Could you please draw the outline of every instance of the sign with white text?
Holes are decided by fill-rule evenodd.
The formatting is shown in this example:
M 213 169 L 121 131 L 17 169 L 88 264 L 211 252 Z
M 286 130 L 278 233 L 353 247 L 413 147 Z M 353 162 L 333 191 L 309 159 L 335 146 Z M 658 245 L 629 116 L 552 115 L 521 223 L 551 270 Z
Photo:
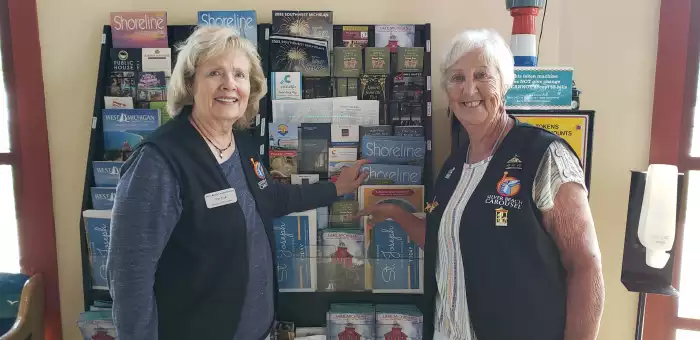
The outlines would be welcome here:
M 571 109 L 572 105 L 573 79 L 573 69 L 564 67 L 549 68 L 531 67 L 515 67 L 515 80 L 513 85 L 507 93 L 505 100 L 506 109 Z

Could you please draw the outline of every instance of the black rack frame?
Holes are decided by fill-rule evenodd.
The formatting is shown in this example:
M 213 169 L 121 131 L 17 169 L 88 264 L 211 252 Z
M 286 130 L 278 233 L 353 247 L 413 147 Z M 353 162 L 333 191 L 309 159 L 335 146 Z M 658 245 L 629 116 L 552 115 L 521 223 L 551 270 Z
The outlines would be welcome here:
M 419 74 L 426 79 L 425 82 L 426 86 L 421 103 L 423 104 L 421 121 L 424 127 L 424 131 L 426 143 L 426 152 L 424 164 L 423 175 L 426 197 L 432 187 L 432 172 L 433 174 L 432 163 L 433 158 L 432 151 L 432 142 L 433 138 L 432 123 L 432 114 L 431 55 L 430 24 L 424 24 L 420 25 L 415 25 L 414 47 L 425 47 L 422 72 L 406 74 Z M 334 47 L 342 47 L 342 26 L 364 26 L 368 27 L 368 46 L 373 47 L 375 42 L 374 39 L 374 27 L 377 25 L 359 24 L 349 24 L 345 25 L 334 25 L 333 29 L 334 38 L 333 36 Z M 269 165 L 268 153 L 269 149 L 269 144 L 268 131 L 259 131 L 256 136 L 265 136 L 261 140 L 262 144 L 260 153 L 262 160 L 265 165 Z M 260 112 L 265 114 L 261 119 L 265 124 L 273 122 L 271 109 L 272 103 L 267 95 L 268 100 L 269 110 Z M 387 75 L 388 79 L 398 73 L 391 73 Z M 266 32 L 265 36 L 267 39 L 272 32 Z M 336 77 L 331 76 L 331 85 Z M 392 100 L 387 100 L 388 103 L 397 102 Z M 267 58 L 268 63 L 273 61 Z M 389 91 L 387 86 L 385 93 Z M 264 129 L 267 126 L 259 126 Z M 312 77 L 315 78 L 325 78 L 323 77 Z M 270 85 L 268 76 L 268 86 Z M 272 67 L 268 64 L 267 67 Z M 267 46 L 269 49 L 269 42 Z
M 104 145 L 102 135 L 102 112 L 109 74 L 110 50 L 112 46 L 111 28 L 108 24 L 103 26 L 98 73 L 97 77 L 87 161 L 85 167 L 85 176 L 79 226 L 82 262 L 84 310 L 88 310 L 95 300 L 111 301 L 109 291 L 93 289 L 92 285 L 89 248 L 82 212 L 92 208 L 90 189 L 95 184 L 92 169 L 92 161 L 101 160 L 104 153 Z M 422 294 L 398 294 L 363 292 L 315 292 L 303 293 L 281 292 L 279 296 L 278 320 L 294 322 L 298 326 L 325 326 L 325 316 L 331 302 L 365 302 L 378 304 L 391 303 L 413 304 L 423 309 Z M 430 24 L 416 25 L 414 47 L 425 47 L 423 73 L 426 86 L 424 91 L 422 121 L 426 143 L 426 151 L 423 174 L 426 197 L 431 193 L 433 184 L 432 153 L 432 139 L 431 48 L 431 35 Z M 267 125 L 272 117 L 270 96 L 266 95 L 260 102 L 260 109 L 251 130 L 260 149 L 260 153 L 266 165 L 268 146 Z M 271 24 L 258 24 L 258 51 L 261 57 L 263 70 L 270 84 L 269 38 L 272 28 Z M 197 25 L 168 25 L 168 36 L 173 64 L 177 58 L 176 45 L 188 37 Z M 342 27 L 347 25 L 334 25 L 334 40 L 337 46 L 342 46 Z M 374 45 L 374 25 L 350 25 L 354 26 L 367 26 L 369 30 L 369 47 Z M 299 306 L 304 306 L 301 313 Z
M 326 315 L 331 303 L 345 303 L 349 302 L 358 303 L 389 304 L 412 304 L 419 308 L 425 316 L 422 294 L 398 293 L 348 292 L 279 292 L 277 320 L 294 322 L 296 327 L 319 327 L 326 324 Z M 424 47 L 423 71 L 419 73 L 425 78 L 425 90 L 421 101 L 424 105 L 421 119 L 426 143 L 426 152 L 423 170 L 423 180 L 424 190 L 426 201 L 432 191 L 433 181 L 432 156 L 432 145 L 433 133 L 432 129 L 431 48 L 431 31 L 430 24 L 415 25 L 414 47 Z M 334 25 L 334 47 L 342 47 L 342 26 L 368 26 L 368 46 L 374 47 L 374 25 L 364 24 L 349 24 L 345 25 Z M 264 137 L 261 154 L 264 164 L 268 165 L 269 138 Z M 273 121 L 271 109 L 263 119 L 269 123 Z M 267 131 L 259 131 L 261 135 L 267 136 Z M 396 73 L 391 72 L 387 77 L 392 78 Z M 300 306 L 304 307 L 300 314 Z M 384 91 L 389 91 L 387 86 Z M 331 80 L 336 78 L 331 76 Z

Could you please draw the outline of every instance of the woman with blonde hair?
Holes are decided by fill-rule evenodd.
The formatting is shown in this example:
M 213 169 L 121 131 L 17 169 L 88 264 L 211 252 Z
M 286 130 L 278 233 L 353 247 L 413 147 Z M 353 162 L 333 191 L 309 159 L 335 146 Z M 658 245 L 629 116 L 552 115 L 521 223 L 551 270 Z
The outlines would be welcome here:
M 328 205 L 339 197 L 356 190 L 366 176 L 359 173 L 360 162 L 342 172 L 337 182 L 305 185 L 288 185 L 274 182 L 258 158 L 258 151 L 247 130 L 258 110 L 259 101 L 267 92 L 266 82 L 255 46 L 229 28 L 204 26 L 197 29 L 180 48 L 168 87 L 168 111 L 173 118 L 142 142 L 122 167 L 112 215 L 108 271 L 114 318 L 119 340 L 159 339 L 256 340 L 268 337 L 273 327 L 277 289 L 272 222 L 275 217 Z
M 425 334 L 437 340 L 593 340 L 597 335 L 604 297 L 600 252 L 589 206 L 583 172 L 578 158 L 566 141 L 547 131 L 522 122 L 505 111 L 504 99 L 515 78 L 513 56 L 502 38 L 492 30 L 468 30 L 455 37 L 441 65 L 442 87 L 446 91 L 451 111 L 467 132 L 468 142 L 446 160 L 436 182 L 434 193 L 426 207 L 427 218 L 422 220 L 394 205 L 382 204 L 373 206 L 360 213 L 378 219 L 391 218 L 398 222 L 424 250 L 426 279 Z

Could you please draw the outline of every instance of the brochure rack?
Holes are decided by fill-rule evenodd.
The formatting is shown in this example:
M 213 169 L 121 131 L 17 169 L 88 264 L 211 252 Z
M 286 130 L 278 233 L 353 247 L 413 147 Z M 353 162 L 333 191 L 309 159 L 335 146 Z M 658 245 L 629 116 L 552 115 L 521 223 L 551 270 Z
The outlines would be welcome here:
M 301 292 L 283 291 L 279 293 L 277 320 L 294 322 L 296 327 L 319 327 L 327 324 L 326 313 L 332 303 L 341 303 L 402 304 L 415 305 L 424 314 L 423 308 L 422 293 L 401 292 L 397 293 L 378 293 L 368 289 L 346 290 L 342 288 L 329 292 L 318 286 L 315 291 Z M 426 149 L 421 183 L 424 187 L 425 198 L 431 194 L 433 180 L 432 157 L 432 107 L 431 84 L 431 53 L 430 24 L 415 25 L 414 47 L 424 47 L 423 68 L 419 75 L 425 79 L 425 86 L 421 100 L 422 114 L 420 123 L 423 127 Z M 375 38 L 374 25 L 354 24 L 334 25 L 333 47 L 343 46 L 342 33 L 342 26 L 368 26 L 368 47 L 375 47 Z M 386 76 L 385 96 L 387 108 L 400 102 L 389 95 L 393 78 L 398 73 L 391 73 Z M 311 260 L 318 263 L 319 274 L 331 260 L 326 253 L 312 251 Z M 269 138 L 265 137 L 266 142 L 261 151 L 264 163 L 269 167 L 268 151 L 270 150 Z M 271 109 L 260 114 L 267 114 L 260 119 L 269 123 L 274 123 Z M 378 258 L 362 258 L 367 266 L 377 265 Z M 394 262 L 409 261 L 404 258 L 398 258 Z M 332 79 L 337 79 L 332 73 L 330 84 L 336 84 Z M 268 131 L 259 131 L 266 136 L 270 135 Z M 328 178 L 320 175 L 319 180 L 327 180 Z M 295 258 L 291 261 L 295 263 L 301 259 Z M 422 256 L 413 259 L 418 259 L 422 262 Z M 425 274 L 420 272 L 421 279 Z M 272 63 L 271 55 L 268 59 Z
M 371 290 L 323 292 L 279 292 L 277 320 L 294 322 L 297 327 L 319 327 L 326 324 L 326 313 L 332 303 L 411 304 L 423 309 L 422 293 L 376 293 Z M 97 78 L 87 161 L 85 165 L 85 176 L 81 211 L 93 209 L 90 189 L 96 185 L 91 162 L 101 160 L 104 153 L 102 112 L 105 107 L 104 98 L 109 77 L 111 38 L 111 27 L 107 24 L 103 28 Z M 431 194 L 433 173 L 432 164 L 432 132 L 431 55 L 430 24 L 415 25 L 415 36 L 414 47 L 424 47 L 423 70 L 418 75 L 425 78 L 425 86 L 421 100 L 422 111 L 421 124 L 426 144 L 422 179 L 425 198 Z M 106 260 L 92 263 L 86 230 L 85 220 L 81 213 L 79 230 L 81 247 L 84 301 L 84 307 L 86 311 L 98 301 L 110 301 L 110 295 L 106 289 L 93 289 L 92 274 L 93 265 L 104 267 Z M 269 146 L 268 123 L 272 121 L 272 103 L 269 95 L 261 99 L 259 112 L 251 129 L 266 165 Z M 270 38 L 272 25 L 268 24 L 258 24 L 258 50 L 262 59 L 262 65 L 270 87 Z M 186 39 L 196 26 L 192 25 L 168 25 L 168 36 L 173 66 L 177 58 L 176 44 Z M 334 41 L 336 46 L 342 46 L 342 25 L 334 25 Z M 369 27 L 368 38 L 369 46 L 374 46 L 374 25 L 359 25 Z M 386 89 L 387 106 L 396 103 L 389 95 L 391 79 L 388 79 Z M 393 73 L 386 78 L 392 78 Z
M 422 106 L 422 117 L 421 122 L 424 129 L 426 148 L 424 172 L 423 177 L 426 188 L 426 193 L 430 193 L 430 188 L 432 185 L 432 133 L 432 96 L 431 81 L 432 77 L 431 72 L 431 53 L 430 24 L 425 24 L 421 25 L 415 25 L 415 30 L 414 47 L 424 47 L 423 71 L 419 75 L 425 78 L 425 86 L 424 93 L 421 100 Z M 375 35 L 374 29 L 375 25 L 361 25 L 349 24 L 347 25 L 334 25 L 334 35 L 333 40 L 335 47 L 339 47 L 343 46 L 342 35 L 342 26 L 368 26 L 368 47 L 375 47 L 374 35 Z M 263 161 L 269 168 L 269 161 L 268 156 L 269 144 L 268 131 L 260 131 L 260 135 L 265 135 L 263 148 L 260 153 L 263 157 Z M 388 95 L 392 76 L 398 73 L 391 73 L 387 75 L 387 85 L 385 89 L 385 97 L 388 98 L 387 102 L 387 106 L 396 105 L 400 102 L 392 98 Z M 273 121 L 271 106 L 271 101 L 267 95 L 270 110 L 265 111 L 261 110 L 262 118 L 263 122 L 272 123 Z M 265 32 L 265 36 L 268 38 L 270 33 Z M 271 62 L 271 58 L 267 58 L 268 63 Z M 333 74 L 330 79 L 334 79 Z

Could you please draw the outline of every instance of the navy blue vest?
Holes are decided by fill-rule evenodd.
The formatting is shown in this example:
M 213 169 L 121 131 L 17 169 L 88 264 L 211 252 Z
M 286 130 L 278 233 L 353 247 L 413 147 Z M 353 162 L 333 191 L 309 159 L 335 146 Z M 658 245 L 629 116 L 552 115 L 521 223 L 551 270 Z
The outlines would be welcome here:
M 469 310 L 477 338 L 481 340 L 563 340 L 566 317 L 566 287 L 565 274 L 557 247 L 543 227 L 541 214 L 532 198 L 533 183 L 541 159 L 551 143 L 561 138 L 547 131 L 516 120 L 516 124 L 505 137 L 492 158 L 484 175 L 468 202 L 461 220 L 459 236 L 466 281 Z M 437 285 L 434 275 L 438 248 L 438 231 L 443 212 L 460 178 L 465 160 L 467 144 L 448 158 L 437 178 L 433 195 L 428 196 L 428 203 L 438 203 L 427 215 L 427 230 L 425 250 L 426 273 L 432 273 L 426 277 L 426 320 L 425 335 L 431 338 L 433 333 L 434 310 Z
M 187 107 L 184 112 L 158 129 L 141 144 L 155 146 L 168 162 L 179 181 L 183 208 L 181 216 L 171 235 L 159 261 L 156 273 L 154 290 L 158 309 L 158 330 L 160 339 L 174 340 L 207 339 L 233 339 L 239 324 L 246 291 L 248 265 L 245 218 L 239 202 L 208 209 L 204 199 L 204 195 L 231 187 L 205 141 L 188 121 L 191 108 Z M 251 136 L 246 132 L 235 132 L 235 141 L 243 163 L 243 167 L 250 190 L 257 202 L 262 203 L 259 182 L 267 176 L 262 166 L 256 166 L 250 160 L 259 162 Z M 274 250 L 274 236 L 269 212 L 264 209 L 266 204 L 258 204 L 258 209 L 270 241 L 270 247 Z M 274 289 L 276 302 L 278 288 L 275 274 Z M 122 168 L 122 174 L 131 164 L 128 160 Z

